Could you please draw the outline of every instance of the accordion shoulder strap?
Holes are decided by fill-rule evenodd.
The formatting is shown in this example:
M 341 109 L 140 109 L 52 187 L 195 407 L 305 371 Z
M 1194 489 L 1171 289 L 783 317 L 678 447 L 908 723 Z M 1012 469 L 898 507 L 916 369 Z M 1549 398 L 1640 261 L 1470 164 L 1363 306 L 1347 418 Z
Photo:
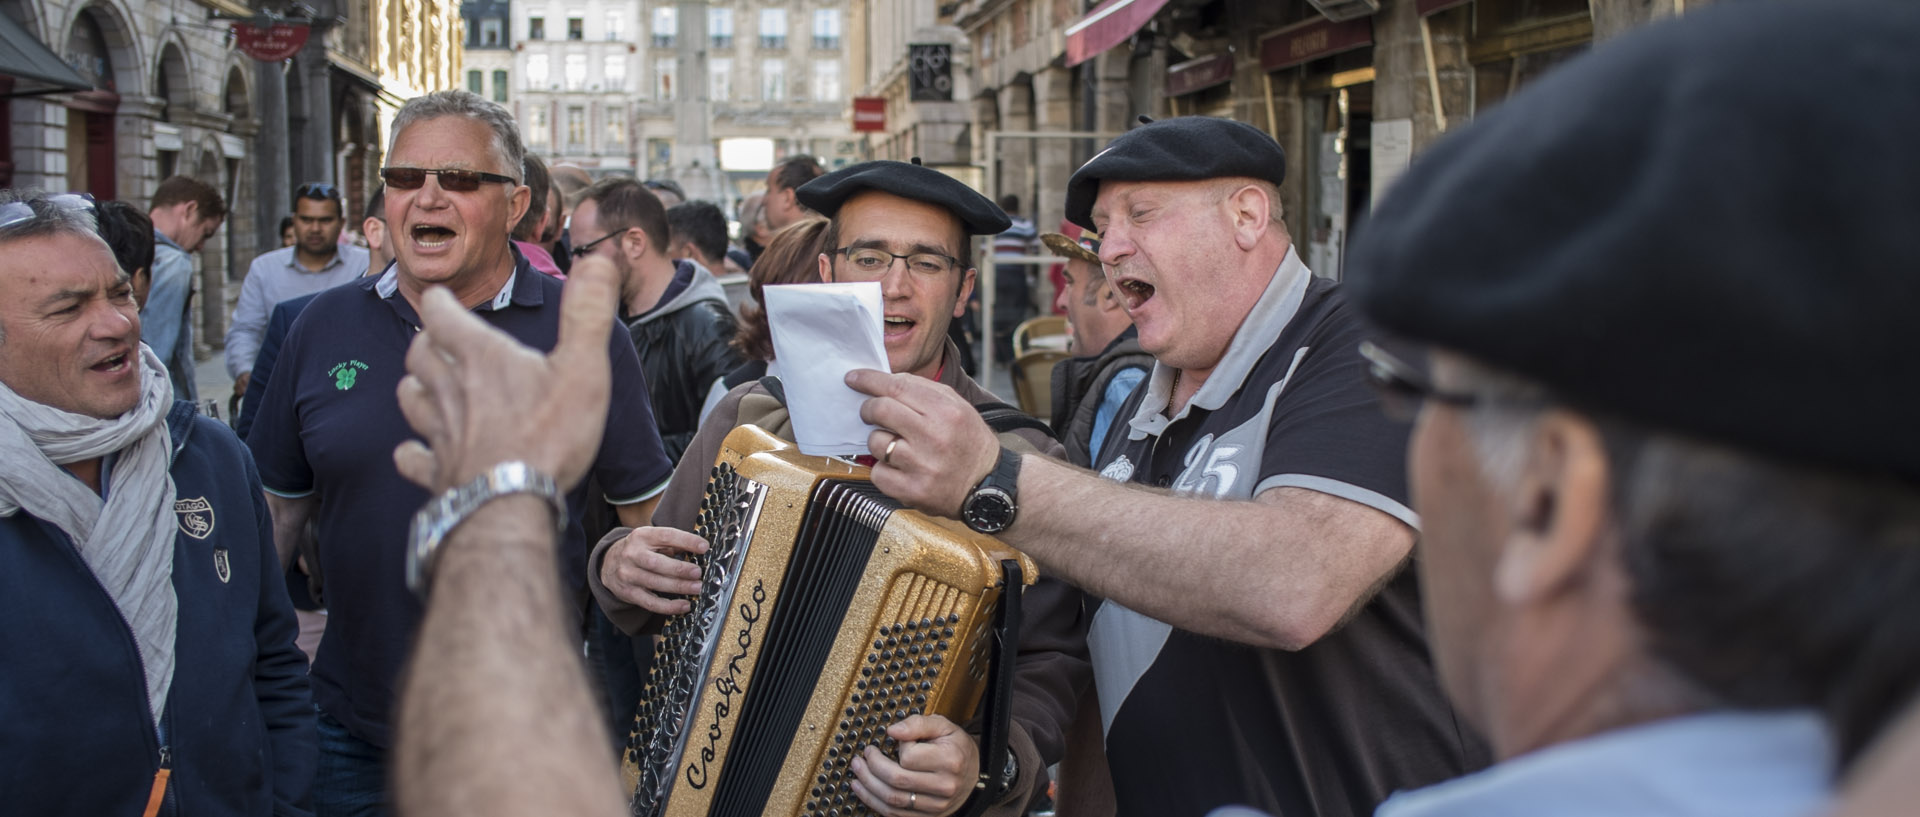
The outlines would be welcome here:
M 1004 798 L 1005 787 L 1013 781 L 1002 779 L 1009 751 L 1010 722 L 1018 638 L 1022 624 L 1021 590 L 1024 585 L 1024 575 L 1019 562 L 1011 559 L 1001 561 L 1003 588 L 993 622 L 994 642 L 989 665 L 989 683 L 980 704 L 981 737 L 980 744 L 980 775 L 972 793 L 955 817 L 977 817 Z

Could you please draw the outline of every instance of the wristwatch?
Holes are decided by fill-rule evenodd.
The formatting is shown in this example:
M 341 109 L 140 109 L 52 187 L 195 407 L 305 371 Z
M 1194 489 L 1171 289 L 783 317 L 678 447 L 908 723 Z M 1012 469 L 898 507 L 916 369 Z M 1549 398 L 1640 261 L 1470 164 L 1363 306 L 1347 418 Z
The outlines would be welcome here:
M 970 529 L 983 534 L 998 534 L 1010 526 L 1016 518 L 1017 510 L 1016 494 L 1021 455 L 1003 446 L 994 469 L 972 488 L 961 508 L 961 519 Z
M 552 508 L 557 529 L 563 533 L 568 520 L 565 499 L 554 479 L 522 461 L 507 461 L 499 464 L 470 482 L 454 488 L 427 502 L 412 518 L 405 570 L 407 585 L 414 593 L 424 596 L 435 555 L 442 540 L 483 505 L 491 500 L 516 493 L 533 493 L 547 500 Z

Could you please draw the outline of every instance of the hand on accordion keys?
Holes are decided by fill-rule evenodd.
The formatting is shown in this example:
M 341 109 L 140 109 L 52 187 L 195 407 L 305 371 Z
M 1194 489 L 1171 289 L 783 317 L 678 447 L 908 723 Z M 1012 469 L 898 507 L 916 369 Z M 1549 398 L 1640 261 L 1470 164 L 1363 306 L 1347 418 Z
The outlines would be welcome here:
M 886 817 L 945 817 L 964 805 L 978 778 L 979 750 L 973 737 L 951 721 L 938 715 L 913 715 L 889 727 L 886 734 L 898 742 L 900 761 L 896 762 L 874 747 L 868 747 L 851 764 L 855 779 L 852 790 L 871 809 Z
M 679 529 L 663 527 L 643 527 L 634 529 L 622 540 L 607 550 L 601 569 L 601 581 L 608 590 L 622 600 L 659 615 L 675 615 L 689 612 L 691 603 L 683 598 L 669 598 L 665 596 L 691 596 L 699 593 L 701 571 L 697 564 L 678 558 L 680 554 L 698 554 L 706 552 L 709 544 L 701 536 Z

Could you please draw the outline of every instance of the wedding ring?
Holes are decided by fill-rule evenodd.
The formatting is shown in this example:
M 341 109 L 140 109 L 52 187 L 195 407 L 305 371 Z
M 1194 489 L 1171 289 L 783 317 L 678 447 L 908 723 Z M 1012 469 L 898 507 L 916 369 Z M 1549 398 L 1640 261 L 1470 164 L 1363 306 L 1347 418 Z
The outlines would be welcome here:
M 884 449 L 879 461 L 884 465 L 890 465 L 890 458 L 895 448 L 901 440 L 900 436 L 895 436 Z
M 916 810 L 915 801 L 917 797 L 917 793 L 909 793 L 909 799 L 908 810 Z M 891 443 L 888 448 L 891 449 Z M 898 438 L 894 441 L 897 442 Z

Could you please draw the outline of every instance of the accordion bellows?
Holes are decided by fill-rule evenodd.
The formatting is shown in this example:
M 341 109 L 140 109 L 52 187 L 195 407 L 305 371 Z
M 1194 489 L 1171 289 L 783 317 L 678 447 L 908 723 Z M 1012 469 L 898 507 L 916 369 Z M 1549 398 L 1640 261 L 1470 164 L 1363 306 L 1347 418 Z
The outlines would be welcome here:
M 1029 585 L 1038 573 L 1028 557 L 957 523 L 907 510 L 871 486 L 867 469 L 836 459 L 810 456 L 758 427 L 742 425 L 727 436 L 712 471 L 695 532 L 711 545 L 699 558 L 703 588 L 690 613 L 671 618 L 663 629 L 623 760 L 633 814 L 647 817 L 870 814 L 852 792 L 848 761 L 870 744 L 897 753 L 884 729 L 911 714 L 938 714 L 964 724 L 973 713 L 988 680 L 993 614 L 1005 585 L 1001 560 L 1017 560 Z

